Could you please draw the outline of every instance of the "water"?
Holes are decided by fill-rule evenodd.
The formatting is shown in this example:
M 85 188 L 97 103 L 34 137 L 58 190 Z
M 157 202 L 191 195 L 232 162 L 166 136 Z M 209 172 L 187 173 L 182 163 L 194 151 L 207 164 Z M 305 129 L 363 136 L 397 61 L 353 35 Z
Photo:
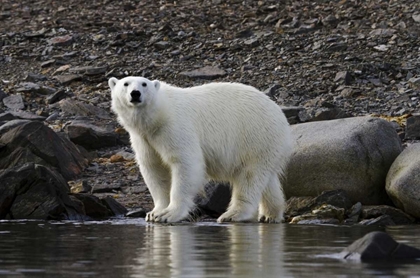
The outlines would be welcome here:
M 129 220 L 125 219 L 106 222 L 95 222 L 75 223 L 26 221 L 8 222 L 0 222 L 0 276 L 5 277 L 243 277 L 355 277 L 365 276 L 398 277 L 420 277 L 420 262 L 393 265 L 388 263 L 370 264 L 342 261 L 333 257 L 353 241 L 374 230 L 385 230 L 398 241 L 420 248 L 419 226 L 403 226 L 384 229 L 367 227 L 312 226 L 281 224 L 277 225 L 263 224 L 229 224 L 203 223 L 172 225 L 146 224 L 143 219 Z

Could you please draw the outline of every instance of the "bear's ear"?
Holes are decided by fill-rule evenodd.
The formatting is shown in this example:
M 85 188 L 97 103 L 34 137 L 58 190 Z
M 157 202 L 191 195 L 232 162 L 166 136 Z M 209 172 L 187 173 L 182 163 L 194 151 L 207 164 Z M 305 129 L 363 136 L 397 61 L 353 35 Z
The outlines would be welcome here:
M 153 83 L 156 90 L 157 92 L 160 88 L 160 82 L 158 80 L 155 80 L 151 82 Z
M 112 77 L 108 80 L 108 84 L 111 89 L 112 91 L 118 81 L 118 79 L 114 77 Z

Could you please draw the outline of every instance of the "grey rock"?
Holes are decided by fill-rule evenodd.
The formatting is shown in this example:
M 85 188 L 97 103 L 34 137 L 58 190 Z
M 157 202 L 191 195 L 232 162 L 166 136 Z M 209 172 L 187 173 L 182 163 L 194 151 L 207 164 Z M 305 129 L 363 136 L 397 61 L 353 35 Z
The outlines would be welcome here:
M 350 85 L 352 80 L 351 74 L 347 71 L 340 71 L 342 72 L 337 72 L 336 77 L 335 75 L 334 82 L 335 82 L 346 85 Z
M 54 37 L 48 40 L 48 43 L 52 45 L 60 46 L 64 46 L 71 45 L 74 41 L 74 37 L 70 35 L 66 35 L 62 36 Z
M 416 248 L 396 242 L 391 236 L 383 232 L 372 232 L 357 240 L 343 250 L 340 254 L 341 259 L 354 260 L 364 262 L 372 262 L 380 260 L 385 260 L 388 262 L 411 259 L 416 259 L 420 258 L 420 250 Z
M 163 50 L 167 49 L 170 45 L 170 43 L 166 41 L 160 41 L 155 43 L 154 44 L 155 48 L 159 50 Z
M 378 118 L 359 117 L 343 119 L 292 125 L 292 132 L 296 140 L 296 146 L 287 170 L 287 182 L 284 186 L 284 190 L 287 197 L 296 196 L 316 196 L 323 191 L 339 189 L 345 190 L 352 201 L 373 205 L 390 203 L 384 187 L 386 175 L 392 163 L 402 150 L 402 146 L 399 137 L 392 125 L 388 122 Z
M 25 81 L 31 82 L 46 81 L 47 79 L 47 77 L 46 76 L 41 74 L 37 74 L 29 72 L 30 73 L 27 73 L 25 77 Z
M 223 70 L 216 67 L 207 66 L 202 68 L 190 71 L 181 72 L 180 74 L 194 79 L 205 79 L 210 80 L 226 76 L 226 72 Z
M 231 193 L 229 185 L 224 184 L 220 183 L 216 183 L 210 182 L 205 187 L 205 196 L 197 196 L 195 199 L 195 203 L 197 204 L 198 208 L 208 215 L 216 218 L 226 211 L 227 208 L 231 199 Z
M 376 218 L 385 215 L 389 216 L 396 225 L 406 225 L 411 224 L 416 220 L 412 217 L 408 215 L 399 209 L 389 206 L 383 205 L 379 205 L 377 206 L 363 206 L 362 213 L 362 218 L 365 219 Z
M 321 109 L 317 109 L 313 117 L 309 119 L 306 120 L 308 121 L 322 121 L 338 119 L 351 117 L 346 112 L 338 108 L 319 108 Z
M 23 110 L 25 107 L 24 101 L 21 95 L 19 94 L 14 94 L 16 95 L 11 95 L 4 98 L 3 97 L 3 102 L 5 106 L 11 109 L 16 110 Z
M 420 114 L 414 114 L 406 120 L 406 128 L 405 139 L 420 139 Z
M 70 125 L 65 126 L 65 131 L 68 135 L 70 140 L 76 144 L 80 145 L 88 149 L 99 149 L 99 148 L 115 146 L 117 143 L 117 135 L 113 129 L 102 127 L 97 126 L 89 122 L 85 121 L 73 121 Z
M 52 88 L 47 86 L 43 86 L 32 82 L 22 82 L 24 83 L 20 83 L 18 88 L 16 90 L 17 92 L 24 93 L 32 93 L 44 95 L 48 95 L 52 94 L 56 92 L 56 90 Z
M 101 183 L 95 184 L 92 188 L 92 193 L 110 193 L 118 191 L 121 189 L 121 184 L 117 182 L 114 182 L 110 183 Z
M 111 117 L 110 113 L 103 109 L 90 104 L 84 103 L 83 102 L 69 99 L 64 99 L 59 102 L 59 103 L 61 110 L 65 113 L 67 113 L 73 115 L 91 117 L 96 117 L 100 119 L 107 119 L 107 120 L 111 119 Z
M 71 73 L 89 75 L 97 75 L 106 73 L 107 69 L 107 66 L 100 66 L 96 67 L 92 66 L 85 66 L 83 67 L 78 67 L 70 68 L 69 71 Z
M 30 120 L 18 119 L 13 119 L 9 120 L 4 124 L 0 126 L 0 134 L 6 133 L 8 131 L 20 125 L 25 124 L 30 122 Z M 1 119 L 1 114 L 0 117 Z
M 59 90 L 54 93 L 46 97 L 46 103 L 48 104 L 52 104 L 57 102 L 67 97 L 65 90 Z
M 386 190 L 395 205 L 407 213 L 417 218 L 420 218 L 420 202 L 419 198 L 420 194 L 420 142 L 409 146 L 398 156 L 392 165 L 388 173 L 386 181 Z
M 68 74 L 64 75 L 59 75 L 54 77 L 54 79 L 58 80 L 62 85 L 68 84 L 74 81 L 77 81 L 82 79 L 82 75 L 76 74 Z
M 24 111 L 11 111 L 10 114 L 11 114 L 16 118 L 29 120 L 36 121 L 43 121 L 47 118 L 46 117 L 37 115 L 30 112 Z

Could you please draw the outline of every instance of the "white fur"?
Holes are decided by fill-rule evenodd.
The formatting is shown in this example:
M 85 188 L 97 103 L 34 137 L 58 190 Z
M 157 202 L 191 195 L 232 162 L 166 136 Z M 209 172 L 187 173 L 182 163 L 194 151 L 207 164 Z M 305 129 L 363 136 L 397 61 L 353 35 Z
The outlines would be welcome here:
M 158 81 L 151 81 L 142 77 L 127 77 L 120 80 L 112 78 L 108 81 L 112 92 L 112 109 L 118 116 L 119 121 L 130 134 L 131 141 L 140 170 L 153 198 L 155 207 L 147 216 L 145 220 L 159 222 L 177 222 L 187 218 L 194 205 L 193 198 L 201 191 L 208 180 L 230 182 L 232 189 L 232 198 L 228 210 L 219 217 L 218 222 L 237 221 L 255 221 L 259 210 L 258 219 L 267 222 L 281 222 L 285 206 L 285 201 L 279 177 L 283 175 L 293 147 L 290 128 L 280 107 L 263 94 L 253 87 L 236 83 L 214 83 L 188 88 L 180 88 Z M 141 103 L 131 103 L 130 93 L 133 89 L 141 92 Z

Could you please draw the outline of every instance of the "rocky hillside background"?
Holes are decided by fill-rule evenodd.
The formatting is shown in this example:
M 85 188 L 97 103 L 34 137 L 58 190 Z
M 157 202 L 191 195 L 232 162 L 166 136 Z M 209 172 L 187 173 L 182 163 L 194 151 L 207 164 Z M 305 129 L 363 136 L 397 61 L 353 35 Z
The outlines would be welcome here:
M 107 0 L 87 1 L 22 0 L 16 1 L 0 0 L 0 137 L 14 127 L 30 121 L 43 122 L 65 140 L 69 139 L 78 145 L 86 161 L 78 162 L 83 170 L 78 177 L 69 180 L 74 192 L 87 192 L 114 197 L 128 207 L 143 207 L 150 210 L 152 202 L 135 164 L 125 132 L 119 127 L 110 111 L 110 94 L 106 80 L 112 76 L 120 78 L 129 75 L 139 75 L 180 86 L 191 86 L 213 81 L 242 82 L 259 88 L 281 105 L 290 107 L 286 112 L 291 123 L 325 120 L 352 116 L 375 115 L 394 121 L 396 130 L 404 141 L 420 138 L 420 107 L 420 2 L 412 0 L 364 1 L 352 0 L 330 1 L 253 1 L 249 0 L 157 1 L 111 1 Z M 22 154 L 3 147 L 6 143 L 0 142 L 3 158 L 0 163 L 6 169 L 12 160 L 19 165 Z M 414 124 L 412 129 L 406 129 L 407 118 Z M 6 139 L 13 143 L 14 138 L 9 134 Z M 18 142 L 14 146 L 26 147 Z

